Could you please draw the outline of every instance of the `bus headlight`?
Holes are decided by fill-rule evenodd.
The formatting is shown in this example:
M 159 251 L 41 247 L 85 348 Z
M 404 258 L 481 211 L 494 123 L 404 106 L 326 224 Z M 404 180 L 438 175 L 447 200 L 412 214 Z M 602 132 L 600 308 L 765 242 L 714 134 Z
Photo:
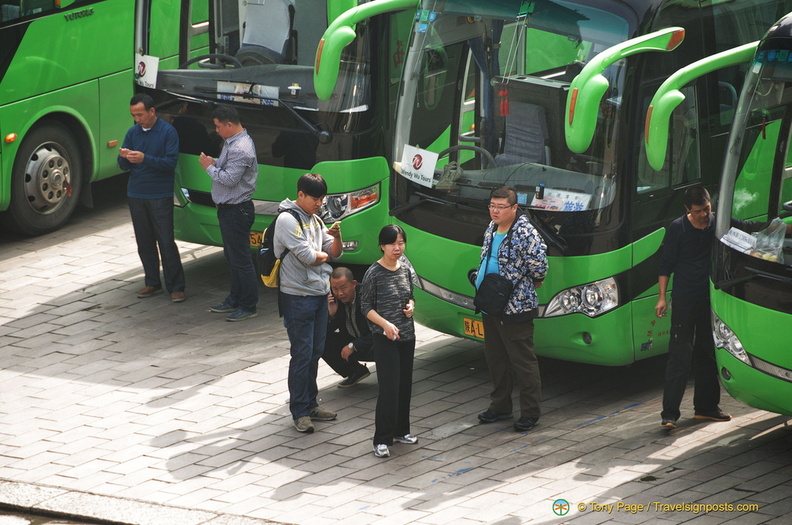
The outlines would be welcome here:
M 598 316 L 617 307 L 619 303 L 618 285 L 613 277 L 569 288 L 557 293 L 549 302 L 543 317 L 552 317 L 576 313 L 581 313 L 590 317 Z
M 714 343 L 716 348 L 724 349 L 732 355 L 749 366 L 753 366 L 750 358 L 739 339 L 729 327 L 713 312 L 712 315 L 712 328 Z
M 325 199 L 319 214 L 322 219 L 326 222 L 334 222 L 374 205 L 380 200 L 380 194 L 379 183 L 365 188 L 351 192 L 334 194 L 328 194 Z

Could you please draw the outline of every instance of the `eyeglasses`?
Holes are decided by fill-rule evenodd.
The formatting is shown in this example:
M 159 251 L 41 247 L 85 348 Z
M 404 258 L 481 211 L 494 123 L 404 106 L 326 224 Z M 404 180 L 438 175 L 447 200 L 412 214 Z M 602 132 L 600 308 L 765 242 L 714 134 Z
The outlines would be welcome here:
M 489 204 L 487 209 L 493 210 L 502 211 L 510 208 L 514 206 L 514 205 L 505 206 Z

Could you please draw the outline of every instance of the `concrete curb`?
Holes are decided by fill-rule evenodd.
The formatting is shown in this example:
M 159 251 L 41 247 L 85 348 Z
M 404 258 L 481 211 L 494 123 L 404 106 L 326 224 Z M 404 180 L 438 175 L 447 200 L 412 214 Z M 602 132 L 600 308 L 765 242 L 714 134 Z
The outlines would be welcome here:
M 57 487 L 6 480 L 0 480 L 0 509 L 4 509 L 57 518 L 87 521 L 104 525 L 264 525 L 283 524 L 273 521 L 155 504 L 128 499 L 63 489 Z

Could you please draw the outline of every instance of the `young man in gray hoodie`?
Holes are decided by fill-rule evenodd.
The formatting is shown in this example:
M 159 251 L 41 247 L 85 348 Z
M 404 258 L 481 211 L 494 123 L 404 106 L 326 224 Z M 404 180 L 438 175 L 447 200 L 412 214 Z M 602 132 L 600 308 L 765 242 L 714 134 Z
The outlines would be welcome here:
M 312 421 L 328 421 L 336 419 L 336 413 L 324 409 L 317 404 L 318 387 L 316 382 L 318 366 L 324 347 L 328 320 L 327 297 L 329 290 L 329 279 L 332 269 L 328 262 L 339 258 L 342 253 L 342 242 L 339 222 L 327 229 L 317 214 L 327 193 L 327 186 L 320 174 L 307 173 L 298 180 L 296 201 L 286 199 L 280 203 L 279 212 L 294 210 L 301 219 L 297 220 L 291 213 L 279 213 L 273 241 L 274 253 L 281 254 L 288 248 L 288 254 L 281 259 L 279 301 L 291 346 L 288 379 L 290 398 L 290 408 L 296 430 L 310 434 L 315 430 Z

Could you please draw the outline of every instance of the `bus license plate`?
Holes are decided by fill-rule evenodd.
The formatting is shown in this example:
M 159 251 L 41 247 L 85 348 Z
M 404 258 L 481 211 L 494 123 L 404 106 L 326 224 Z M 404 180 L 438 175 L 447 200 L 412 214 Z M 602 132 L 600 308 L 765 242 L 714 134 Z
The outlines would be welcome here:
M 463 318 L 464 327 L 464 331 L 465 335 L 475 337 L 480 339 L 484 339 L 484 331 L 483 322 L 477 319 Z
M 253 247 L 258 247 L 261 245 L 263 234 L 263 232 L 257 232 L 251 231 L 250 234 L 250 246 Z

